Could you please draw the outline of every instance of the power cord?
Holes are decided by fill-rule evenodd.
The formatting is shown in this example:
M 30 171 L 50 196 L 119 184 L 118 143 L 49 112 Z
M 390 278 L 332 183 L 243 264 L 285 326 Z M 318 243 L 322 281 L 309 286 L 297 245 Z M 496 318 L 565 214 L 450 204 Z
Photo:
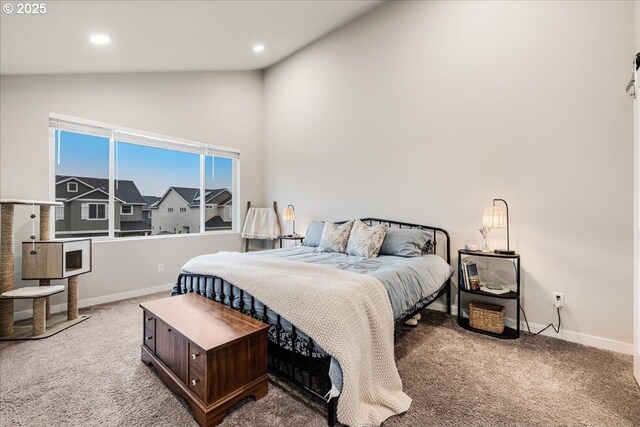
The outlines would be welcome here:
M 553 323 L 551 323 L 545 327 L 541 330 L 535 333 L 532 332 L 529 325 L 526 314 L 522 306 L 520 304 L 520 309 L 522 312 L 528 332 L 534 334 L 534 335 L 538 335 L 545 331 L 549 328 L 551 327 L 557 333 L 559 333 L 561 325 L 561 322 L 560 307 L 556 307 L 557 311 L 558 321 L 558 325 L 557 329 Z M 517 269 L 515 263 L 512 263 L 515 270 L 517 275 Z
M 553 323 L 551 323 L 538 332 L 534 333 L 531 330 L 524 310 L 521 305 L 520 308 L 523 314 L 527 329 L 529 333 L 533 333 L 534 335 L 538 335 L 545 331 L 546 330 L 551 327 L 557 333 L 559 333 L 561 325 L 561 322 L 560 309 L 561 308 L 557 307 L 558 322 L 558 326 L 557 329 Z

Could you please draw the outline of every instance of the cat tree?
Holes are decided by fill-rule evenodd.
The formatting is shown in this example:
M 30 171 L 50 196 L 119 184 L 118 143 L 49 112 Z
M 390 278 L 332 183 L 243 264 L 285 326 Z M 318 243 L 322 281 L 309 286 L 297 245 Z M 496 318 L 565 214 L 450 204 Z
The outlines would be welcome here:
M 85 320 L 91 316 L 78 316 L 77 293 L 78 275 L 91 271 L 91 239 L 51 241 L 50 216 L 52 206 L 63 206 L 58 202 L 6 199 L 0 201 L 0 340 L 35 339 L 48 337 Z M 31 216 L 33 226 L 31 241 L 22 243 L 22 278 L 26 280 L 39 280 L 39 286 L 24 287 L 14 290 L 15 279 L 14 274 L 15 261 L 13 229 L 15 205 L 30 205 L 33 209 Z M 51 286 L 51 279 L 63 279 L 68 278 L 67 303 L 67 313 L 51 315 L 49 297 L 66 289 L 64 285 Z M 14 322 L 14 299 L 29 299 L 33 301 L 33 316 L 31 320 Z M 35 229 L 35 206 L 39 206 L 40 218 L 39 222 L 40 240 L 36 242 Z

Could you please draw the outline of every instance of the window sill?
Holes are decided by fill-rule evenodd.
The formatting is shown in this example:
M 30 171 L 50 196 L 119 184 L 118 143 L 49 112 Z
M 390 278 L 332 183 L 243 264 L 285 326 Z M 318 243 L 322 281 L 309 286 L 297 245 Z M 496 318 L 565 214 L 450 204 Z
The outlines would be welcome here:
M 211 231 L 203 233 L 191 233 L 167 235 L 143 236 L 121 237 L 114 238 L 98 237 L 91 238 L 93 243 L 97 243 L 101 244 L 105 243 L 138 241 L 163 239 L 184 238 L 192 238 L 223 235 L 240 235 L 240 232 L 225 230 L 223 231 Z

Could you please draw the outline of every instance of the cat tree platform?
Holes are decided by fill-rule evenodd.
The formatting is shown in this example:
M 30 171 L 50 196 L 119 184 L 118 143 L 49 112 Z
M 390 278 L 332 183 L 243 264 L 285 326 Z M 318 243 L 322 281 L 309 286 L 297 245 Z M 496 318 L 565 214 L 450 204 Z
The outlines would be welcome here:
M 51 206 L 62 206 L 57 202 L 10 199 L 2 199 L 0 203 L 1 220 L 0 225 L 0 268 L 0 341 L 11 340 L 25 340 L 46 338 L 83 321 L 91 316 L 78 316 L 78 275 L 91 271 L 91 239 L 55 241 L 51 241 Z M 34 225 L 32 241 L 23 243 L 23 280 L 39 280 L 40 286 L 33 286 L 14 289 L 14 248 L 13 227 L 14 205 L 29 205 L 34 207 L 34 212 L 30 215 Z M 65 291 L 65 285 L 51 285 L 51 279 L 68 279 L 67 294 L 67 313 L 50 314 L 50 296 Z M 13 303 L 15 299 L 31 299 L 33 303 L 33 318 L 14 322 Z M 39 206 L 40 219 L 39 223 L 40 241 L 36 243 L 35 228 L 35 206 Z

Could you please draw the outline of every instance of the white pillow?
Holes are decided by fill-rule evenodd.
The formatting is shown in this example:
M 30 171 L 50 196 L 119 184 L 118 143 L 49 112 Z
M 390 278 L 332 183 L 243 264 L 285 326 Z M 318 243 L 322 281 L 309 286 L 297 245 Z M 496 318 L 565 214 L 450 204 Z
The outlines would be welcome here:
M 353 221 L 342 224 L 338 224 L 327 222 L 324 227 L 319 245 L 318 250 L 322 252 L 334 252 L 345 253 L 351 230 L 353 225 Z
M 349 255 L 359 256 L 369 258 L 374 258 L 378 256 L 387 232 L 387 224 L 378 224 L 369 226 L 357 219 L 353 226 L 348 240 L 347 253 Z

